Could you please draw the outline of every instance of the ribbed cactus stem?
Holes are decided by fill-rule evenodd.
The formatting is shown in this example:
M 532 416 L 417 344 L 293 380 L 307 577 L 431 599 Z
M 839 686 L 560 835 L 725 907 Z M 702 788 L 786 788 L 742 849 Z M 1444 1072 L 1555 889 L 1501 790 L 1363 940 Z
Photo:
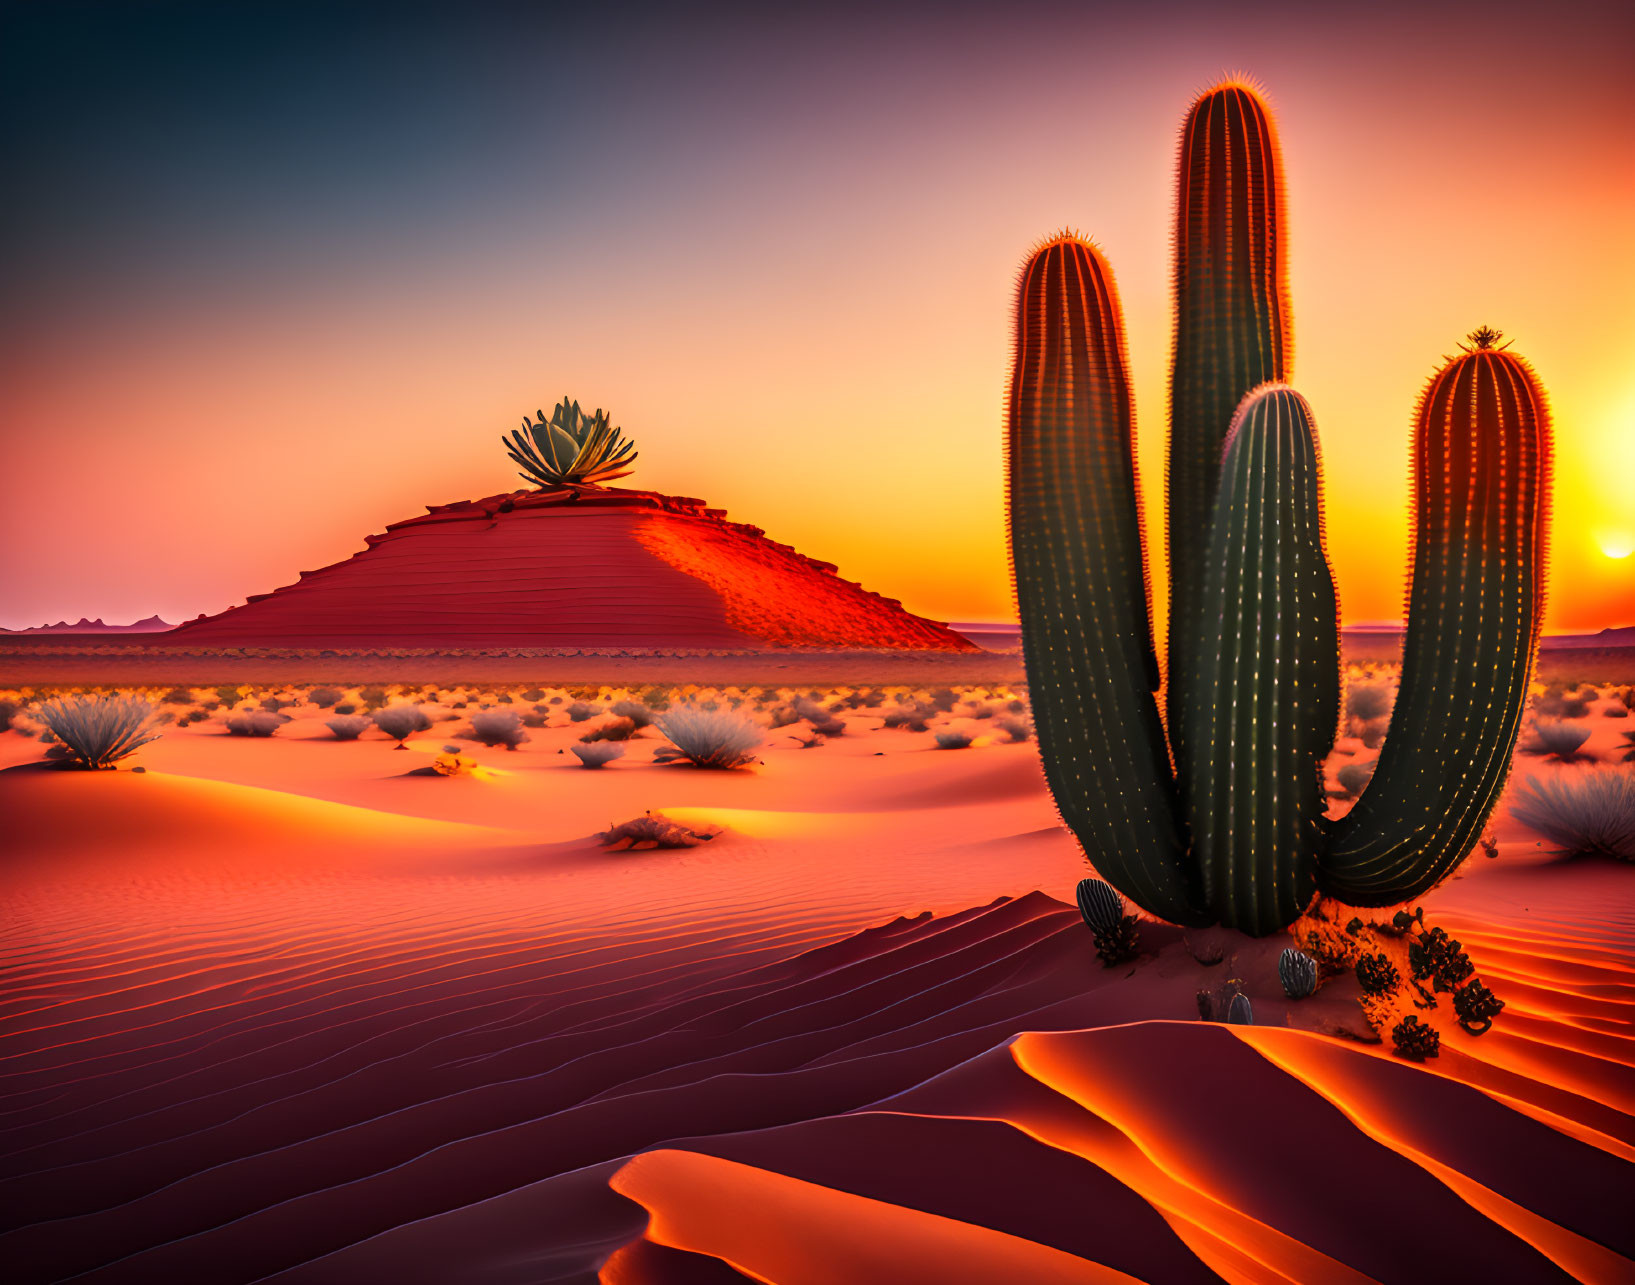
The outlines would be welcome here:
M 1258 385 L 1291 379 L 1292 334 L 1286 284 L 1281 158 L 1267 105 L 1251 87 L 1230 80 L 1201 95 L 1186 115 L 1180 141 L 1174 265 L 1175 325 L 1167 488 L 1170 602 L 1168 720 L 1178 759 L 1186 732 L 1182 712 L 1194 696 L 1188 689 L 1194 649 L 1205 634 L 1199 620 L 1199 570 L 1218 485 L 1222 447 L 1241 399 Z
M 1473 346 L 1434 375 L 1420 404 L 1414 432 L 1414 552 L 1400 691 L 1375 775 L 1356 807 L 1337 825 L 1319 877 L 1324 891 L 1354 905 L 1388 905 L 1418 897 L 1448 875 L 1476 844 L 1506 780 L 1521 720 L 1542 616 L 1551 445 L 1546 396 L 1529 366 L 1518 356 L 1493 346 L 1499 335 L 1484 328 L 1471 336 Z
M 1320 768 L 1334 741 L 1339 709 L 1338 619 L 1335 591 L 1323 544 L 1319 455 L 1312 414 L 1303 397 L 1284 385 L 1268 385 L 1246 396 L 1231 424 L 1201 578 L 1201 619 L 1210 626 L 1195 651 L 1180 778 L 1186 814 L 1210 907 L 1224 924 L 1255 935 L 1275 932 L 1298 916 L 1316 893 L 1315 870 L 1326 806 Z
M 1007 433 L 1011 552 L 1026 663 L 1042 763 L 1058 809 L 1100 875 L 1145 911 L 1173 922 L 1198 923 L 1201 906 L 1187 867 L 1174 784 L 1153 692 L 1157 686 L 1133 448 L 1133 414 L 1121 315 L 1111 273 L 1097 250 L 1078 238 L 1064 233 L 1033 252 L 1020 275 L 1015 322 L 1015 358 L 1008 398 Z

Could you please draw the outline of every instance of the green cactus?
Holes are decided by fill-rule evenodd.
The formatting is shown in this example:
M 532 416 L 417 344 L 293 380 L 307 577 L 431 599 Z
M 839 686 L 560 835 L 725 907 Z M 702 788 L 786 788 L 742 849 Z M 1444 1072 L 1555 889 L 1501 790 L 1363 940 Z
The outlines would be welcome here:
M 1485 328 L 1430 381 L 1415 434 L 1415 550 L 1401 693 L 1378 771 L 1356 808 L 1340 823 L 1327 822 L 1321 772 L 1340 718 L 1338 610 L 1323 541 L 1319 448 L 1309 405 L 1286 384 L 1289 325 L 1282 285 L 1278 159 L 1269 116 L 1253 90 L 1232 81 L 1194 103 L 1183 135 L 1176 273 L 1178 314 L 1168 497 L 1172 592 L 1166 728 L 1153 695 L 1162 685 L 1153 646 L 1122 319 L 1109 265 L 1088 242 L 1065 233 L 1036 248 L 1020 273 L 1007 423 L 1012 561 L 1041 758 L 1057 806 L 1099 874 L 1148 914 L 1183 924 L 1221 922 L 1261 936 L 1291 923 L 1321 890 L 1356 905 L 1389 905 L 1417 896 L 1450 873 L 1479 838 L 1506 776 L 1522 712 L 1540 621 L 1550 438 L 1543 394 L 1531 371 Z

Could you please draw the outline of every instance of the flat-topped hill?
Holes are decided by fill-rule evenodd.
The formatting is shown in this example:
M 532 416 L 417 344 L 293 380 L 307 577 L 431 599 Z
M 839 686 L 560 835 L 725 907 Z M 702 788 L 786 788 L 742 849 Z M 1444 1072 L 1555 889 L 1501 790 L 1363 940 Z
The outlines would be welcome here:
M 188 646 L 321 648 L 410 647 L 461 648 L 524 647 L 758 649 L 788 647 L 974 651 L 973 644 L 955 632 L 836 575 L 836 568 L 769 539 L 760 528 L 729 521 L 702 501 L 622 488 L 563 488 L 506 494 L 438 507 L 365 538 L 366 550 L 222 613 L 188 622 L 163 637 Z

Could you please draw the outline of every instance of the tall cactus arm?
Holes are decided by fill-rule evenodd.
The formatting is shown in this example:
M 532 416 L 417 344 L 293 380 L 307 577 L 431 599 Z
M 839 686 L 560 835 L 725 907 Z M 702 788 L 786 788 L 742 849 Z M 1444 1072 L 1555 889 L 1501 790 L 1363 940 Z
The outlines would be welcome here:
M 1184 711 L 1194 698 L 1188 687 L 1192 663 L 1188 647 L 1207 625 L 1198 621 L 1199 568 L 1214 508 L 1224 441 L 1242 397 L 1261 384 L 1291 379 L 1292 333 L 1286 282 L 1282 166 L 1271 115 L 1255 89 L 1230 80 L 1202 94 L 1187 113 L 1180 139 L 1174 243 L 1175 342 L 1171 374 L 1167 488 L 1170 583 L 1168 721 L 1177 759 L 1186 728 Z
M 1356 905 L 1388 905 L 1418 897 L 1452 872 L 1474 846 L 1507 778 L 1525 703 L 1543 610 L 1551 444 L 1546 395 L 1527 363 L 1492 344 L 1499 336 L 1486 328 L 1471 335 L 1473 346 L 1433 376 L 1419 407 L 1414 437 L 1414 556 L 1400 691 L 1373 779 L 1356 807 L 1337 825 L 1318 877 L 1324 892 Z
M 1206 634 L 1193 640 L 1192 703 L 1187 712 L 1186 757 L 1178 766 L 1184 806 L 1209 903 L 1224 924 L 1257 936 L 1277 932 L 1298 917 L 1316 893 L 1315 872 L 1326 806 L 1320 767 L 1333 745 L 1339 710 L 1338 615 L 1334 585 L 1324 549 L 1318 444 L 1309 406 L 1297 392 L 1283 385 L 1266 385 L 1247 396 L 1236 413 L 1224 449 L 1220 484 L 1201 574 L 1201 621 L 1208 621 Z
M 1046 778 L 1059 810 L 1098 872 L 1142 909 L 1173 922 L 1199 923 L 1202 903 L 1187 865 L 1174 785 L 1153 690 L 1157 683 L 1132 441 L 1133 413 L 1119 306 L 1110 270 L 1094 247 L 1064 234 L 1045 243 L 1026 261 L 1019 281 L 1013 368 L 1006 410 L 1011 553 L 1029 687 Z

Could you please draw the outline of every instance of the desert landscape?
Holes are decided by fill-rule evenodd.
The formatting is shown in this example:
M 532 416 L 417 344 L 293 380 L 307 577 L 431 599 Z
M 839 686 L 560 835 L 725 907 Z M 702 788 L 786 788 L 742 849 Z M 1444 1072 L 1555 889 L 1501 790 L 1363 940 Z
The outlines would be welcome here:
M 1423 1282 L 1635 1284 L 1635 388 L 1628 383 L 1629 199 L 1631 15 L 1595 0 L 1534 10 L 1052 5 L 588 9 L 499 4 L 86 4 L 13 6 L 0 21 L 9 174 L 0 390 L 9 482 L 0 538 L 0 1279 L 8 1285 L 1419 1285 Z
M 318 691 L 242 691 L 272 732 L 231 735 L 218 692 L 148 692 L 174 719 L 116 772 L 46 771 L 25 714 L 0 739 L 0 786 L 7 823 L 4 1258 L 21 1281 L 869 1281 L 1360 1280 L 1445 1279 L 1625 1281 L 1635 1268 L 1626 1197 L 1635 1137 L 1629 870 L 1608 855 L 1569 858 L 1501 807 L 1492 859 L 1479 855 L 1423 902 L 1427 918 L 1459 938 L 1506 1007 L 1490 1033 L 1468 1036 L 1440 1009 L 1441 1056 L 1415 1066 L 1367 1028 L 1350 975 L 1292 1002 L 1278 980 L 1279 940 L 1141 922 L 1137 955 L 1107 968 L 1072 900 L 1084 863 L 1044 789 L 1022 699 L 1010 688 L 795 691 Z M 766 732 L 748 769 L 714 772 L 652 761 L 666 740 L 649 724 L 606 767 L 585 771 L 570 749 L 642 700 L 746 703 Z M 1627 692 L 1583 693 L 1581 764 L 1523 752 L 1511 784 L 1620 771 Z M 398 744 L 374 727 L 344 742 L 326 724 L 368 700 L 423 709 L 432 725 Z M 705 840 L 688 847 L 606 846 L 604 832 L 655 812 Z M 1253 1025 L 1200 1021 L 1196 994 L 1229 983 L 1253 1003 Z M 529 713 L 516 750 L 468 740 L 474 713 Z M 1335 812 L 1347 807 L 1337 773 L 1371 752 L 1347 735 L 1328 765 Z M 450 746 L 468 766 L 452 776 L 428 770 Z M 1352 688 L 1390 693 L 1384 668 Z

